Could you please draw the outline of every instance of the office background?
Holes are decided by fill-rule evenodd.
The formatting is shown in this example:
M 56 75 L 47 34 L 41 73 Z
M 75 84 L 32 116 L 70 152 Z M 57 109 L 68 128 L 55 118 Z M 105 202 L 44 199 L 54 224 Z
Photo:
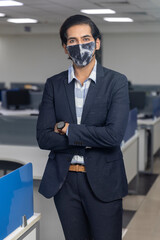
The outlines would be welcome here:
M 160 85 L 160 20 L 160 5 L 159 0 L 132 0 L 128 1 L 116 0 L 109 1 L 79 0 L 23 0 L 24 6 L 22 12 L 19 7 L 5 8 L 0 8 L 0 12 L 6 12 L 6 17 L 0 19 L 0 81 L 5 83 L 8 88 L 12 82 L 37 83 L 45 83 L 47 78 L 62 71 L 67 69 L 71 62 L 67 58 L 61 45 L 59 34 L 59 29 L 65 18 L 73 14 L 79 14 L 81 8 L 110 8 L 117 10 L 116 16 L 125 16 L 134 18 L 134 23 L 109 23 L 102 20 L 105 15 L 96 16 L 89 15 L 97 25 L 101 31 L 103 37 L 102 48 L 102 65 L 125 74 L 133 84 L 155 84 Z M 34 172 L 34 211 L 42 214 L 40 225 L 40 240 L 64 239 L 62 230 L 54 204 L 52 199 L 48 200 L 43 198 L 38 192 L 39 182 L 39 175 L 41 175 L 47 160 L 48 151 L 42 151 L 36 146 L 29 146 L 30 151 L 26 146 L 18 146 L 10 145 L 9 147 L 2 144 L 0 157 L 1 161 L 6 152 L 10 158 L 17 160 L 21 163 L 29 161 L 32 159 Z M 128 233 L 125 235 L 124 240 L 140 239 L 151 240 L 159 240 L 160 233 L 158 229 L 160 218 L 160 197 L 159 193 L 160 179 L 159 175 L 152 174 L 148 178 L 148 183 L 156 184 L 149 194 L 140 192 L 136 197 L 130 195 L 124 201 L 124 206 L 126 211 L 126 215 L 129 220 L 124 225 L 124 230 L 128 229 L 128 223 L 132 220 Z M 18 24 L 6 23 L 7 17 L 23 17 L 23 13 L 25 17 L 38 18 L 39 24 Z M 136 165 L 132 166 L 133 162 L 128 162 L 137 154 L 128 154 L 126 166 L 136 171 Z M 154 167 L 154 173 L 160 174 L 160 165 L 158 160 Z M 132 218 L 138 209 L 141 211 L 136 216 L 139 220 Z M 137 152 L 136 145 L 134 141 L 134 147 Z M 19 161 L 22 157 L 23 161 Z
M 12 35 L 0 35 L 0 73 L 1 71 L 0 81 L 5 82 L 8 87 L 11 82 L 30 82 L 45 83 L 47 78 L 66 69 L 70 65 L 70 60 L 67 60 L 67 55 L 65 55 L 58 34 L 38 34 Z M 160 32 L 135 32 L 126 33 L 126 32 L 115 33 L 107 32 L 102 32 L 103 38 L 102 64 L 107 67 L 126 74 L 129 80 L 136 84 L 159 84 L 160 52 Z

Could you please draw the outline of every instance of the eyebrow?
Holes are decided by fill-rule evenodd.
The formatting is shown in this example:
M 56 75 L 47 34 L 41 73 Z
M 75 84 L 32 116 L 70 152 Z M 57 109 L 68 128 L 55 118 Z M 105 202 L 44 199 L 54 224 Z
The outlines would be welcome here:
M 89 37 L 93 37 L 90 35 L 85 35 L 80 38 Z M 68 38 L 67 39 L 67 40 L 76 39 L 76 37 L 70 37 Z

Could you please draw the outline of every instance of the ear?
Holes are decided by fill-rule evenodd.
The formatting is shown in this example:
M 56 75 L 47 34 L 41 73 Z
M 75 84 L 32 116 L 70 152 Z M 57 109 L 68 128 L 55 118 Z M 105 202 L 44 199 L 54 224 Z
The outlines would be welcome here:
M 65 44 L 63 44 L 63 49 L 64 47 L 65 54 L 68 54 L 67 45 Z
M 96 50 L 99 50 L 101 45 L 101 42 L 99 38 L 97 38 L 96 41 Z

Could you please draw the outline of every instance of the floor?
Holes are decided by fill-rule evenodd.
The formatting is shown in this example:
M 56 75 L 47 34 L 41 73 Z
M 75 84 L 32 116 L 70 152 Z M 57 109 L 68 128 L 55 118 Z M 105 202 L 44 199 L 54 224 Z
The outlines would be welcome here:
M 156 156 L 154 163 L 154 167 L 153 174 L 140 174 L 139 179 L 139 187 L 140 188 L 136 189 L 136 178 L 129 184 L 129 188 L 136 190 L 136 194 L 130 194 L 124 198 L 123 205 L 124 210 L 123 223 L 123 240 L 160 240 L 160 156 Z

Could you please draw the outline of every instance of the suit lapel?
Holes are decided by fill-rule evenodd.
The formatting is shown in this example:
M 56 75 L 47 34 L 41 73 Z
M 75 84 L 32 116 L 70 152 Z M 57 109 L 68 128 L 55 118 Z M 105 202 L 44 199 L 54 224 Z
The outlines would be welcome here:
M 96 82 L 95 84 L 92 80 L 85 100 L 85 101 L 82 114 L 81 123 L 83 124 L 86 118 L 89 111 L 92 107 L 93 102 L 98 93 L 98 91 L 102 83 L 103 77 L 104 76 L 103 67 L 99 64 L 97 62 L 97 69 Z M 67 97 L 69 104 L 72 117 L 73 121 L 73 123 L 77 123 L 76 111 L 75 102 L 75 98 L 74 89 L 75 85 L 74 81 L 71 81 L 68 85 L 68 71 L 66 71 L 65 74 L 65 78 L 64 83 Z
M 65 79 L 64 83 L 67 97 L 69 104 L 70 109 L 73 121 L 73 123 L 77 123 L 76 111 L 75 102 L 74 87 L 74 81 L 70 81 L 72 82 L 68 83 L 68 72 L 67 70 Z
M 101 65 L 97 63 L 97 70 L 96 79 L 96 83 L 92 81 L 91 81 L 88 91 L 85 101 L 83 108 L 82 116 L 81 121 L 82 125 L 84 123 L 88 113 L 92 107 L 92 105 L 95 99 L 95 96 L 97 96 L 99 88 L 101 87 L 102 82 L 104 74 L 103 69 Z

